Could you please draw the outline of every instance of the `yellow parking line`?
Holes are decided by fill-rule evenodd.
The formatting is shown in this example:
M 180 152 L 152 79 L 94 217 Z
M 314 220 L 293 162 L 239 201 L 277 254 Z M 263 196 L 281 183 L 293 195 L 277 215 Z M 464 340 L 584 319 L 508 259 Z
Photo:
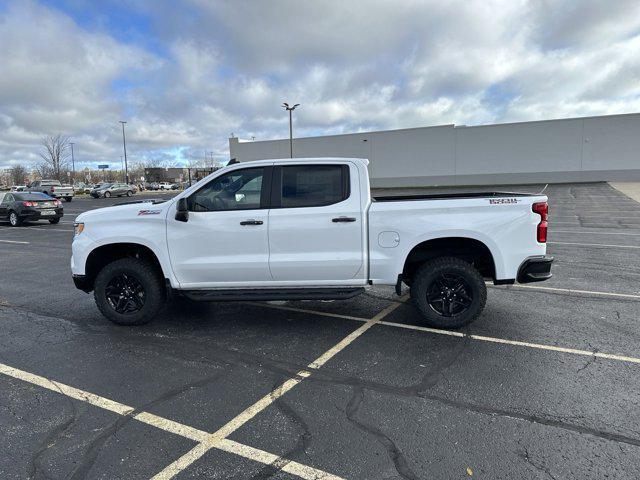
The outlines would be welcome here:
M 308 371 L 302 370 L 246 409 L 202 442 L 154 476 L 152 480 L 169 480 L 191 465 L 212 448 L 219 448 L 226 438 L 304 380 L 312 374 Z M 396 303 L 388 307 L 372 318 L 309 364 L 306 368 L 315 369 L 321 368 L 328 361 L 343 350 L 355 340 L 398 307 L 401 303 Z M 300 470 L 287 461 L 287 467 L 296 471 L 287 470 L 288 472 L 309 480 L 314 480 L 318 478 L 326 478 L 335 479 L 339 477 L 332 476 L 324 477 L 318 476 L 315 470 Z
M 210 433 L 156 415 L 148 412 L 135 413 L 131 418 L 170 433 L 175 434 L 199 443 L 198 447 L 206 449 L 217 448 L 267 465 L 280 464 L 282 470 L 305 479 L 320 479 L 343 480 L 338 477 L 318 469 L 313 468 L 237 442 L 222 439 L 214 444 L 208 441 L 211 437 Z M 0 373 L 13 378 L 29 383 L 112 412 L 124 416 L 132 415 L 135 411 L 134 407 L 129 406 L 107 398 L 22 370 L 0 363 Z

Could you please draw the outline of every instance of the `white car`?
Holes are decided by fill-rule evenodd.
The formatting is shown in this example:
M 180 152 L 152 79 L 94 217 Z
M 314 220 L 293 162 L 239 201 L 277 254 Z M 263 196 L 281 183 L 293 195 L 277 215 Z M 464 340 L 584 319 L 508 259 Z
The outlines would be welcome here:
M 247 300 L 338 299 L 354 297 L 370 285 L 392 285 L 400 295 L 402 282 L 410 286 L 412 298 L 429 326 L 455 329 L 471 323 L 482 311 L 486 300 L 486 279 L 498 284 L 539 281 L 550 277 L 553 258 L 546 255 L 547 196 L 511 193 L 446 194 L 371 198 L 366 160 L 338 158 L 270 160 L 240 163 L 220 169 L 168 201 L 150 201 L 92 210 L 77 217 L 72 252 L 71 269 L 76 287 L 93 293 L 100 311 L 113 322 L 127 325 L 142 324 L 153 318 L 172 293 L 178 292 L 189 299 L 210 301 Z
M 173 183 L 163 182 L 158 184 L 160 190 L 171 190 Z

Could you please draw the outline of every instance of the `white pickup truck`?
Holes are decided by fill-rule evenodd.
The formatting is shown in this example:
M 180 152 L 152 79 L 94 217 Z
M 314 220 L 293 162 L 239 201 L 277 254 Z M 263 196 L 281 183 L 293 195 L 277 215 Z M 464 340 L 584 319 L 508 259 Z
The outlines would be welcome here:
M 474 193 L 372 198 L 369 186 L 368 160 L 343 158 L 267 160 L 234 164 L 215 172 L 170 200 L 137 202 L 88 211 L 76 218 L 71 267 L 75 286 L 87 292 L 93 291 L 98 308 L 109 319 L 117 324 L 134 325 L 149 322 L 173 294 L 204 301 L 259 300 L 347 299 L 361 293 L 368 285 L 392 285 L 400 295 L 402 282 L 410 287 L 411 296 L 428 325 L 443 328 L 458 328 L 468 324 L 482 312 L 486 299 L 486 279 L 498 284 L 540 281 L 549 278 L 553 258 L 546 255 L 547 196 L 513 193 Z
M 27 192 L 40 192 L 57 199 L 63 199 L 68 202 L 71 202 L 74 196 L 74 189 L 70 186 L 63 186 L 59 180 L 42 179 L 44 180 L 38 180 L 31 183 L 23 190 Z

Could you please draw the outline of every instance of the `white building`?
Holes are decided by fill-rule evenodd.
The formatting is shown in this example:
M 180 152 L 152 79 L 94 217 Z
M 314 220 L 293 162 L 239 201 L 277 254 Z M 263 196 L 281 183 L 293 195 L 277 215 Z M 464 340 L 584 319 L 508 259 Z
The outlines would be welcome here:
M 357 157 L 369 159 L 372 184 L 376 187 L 401 187 L 447 185 L 475 185 L 640 180 L 640 114 L 631 114 L 487 125 L 470 127 L 451 125 L 293 139 L 293 157 Z M 256 159 L 285 158 L 289 156 L 289 139 L 245 142 L 229 138 L 230 157 L 242 162 Z

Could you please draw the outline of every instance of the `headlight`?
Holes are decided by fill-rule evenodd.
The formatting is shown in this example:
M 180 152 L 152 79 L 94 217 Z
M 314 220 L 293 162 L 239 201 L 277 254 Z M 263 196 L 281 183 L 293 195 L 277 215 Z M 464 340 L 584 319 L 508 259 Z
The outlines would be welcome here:
M 74 236 L 78 236 L 79 235 L 83 232 L 84 228 L 84 223 L 82 222 L 78 223 L 74 223 Z

